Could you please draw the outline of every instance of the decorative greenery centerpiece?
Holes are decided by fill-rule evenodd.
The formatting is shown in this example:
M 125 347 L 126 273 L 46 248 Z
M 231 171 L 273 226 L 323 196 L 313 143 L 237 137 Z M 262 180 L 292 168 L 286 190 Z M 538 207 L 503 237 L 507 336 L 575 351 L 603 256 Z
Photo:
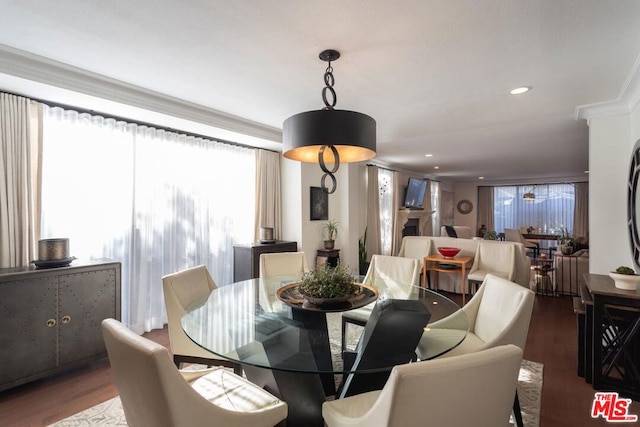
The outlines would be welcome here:
M 348 267 L 339 263 L 336 267 L 331 268 L 328 265 L 303 273 L 298 290 L 308 301 L 317 304 L 346 301 L 359 290 L 355 282 L 352 274 Z
M 636 290 L 640 282 L 640 276 L 635 273 L 634 269 L 626 266 L 619 266 L 615 271 L 611 271 L 609 275 L 614 281 L 615 287 L 626 290 Z

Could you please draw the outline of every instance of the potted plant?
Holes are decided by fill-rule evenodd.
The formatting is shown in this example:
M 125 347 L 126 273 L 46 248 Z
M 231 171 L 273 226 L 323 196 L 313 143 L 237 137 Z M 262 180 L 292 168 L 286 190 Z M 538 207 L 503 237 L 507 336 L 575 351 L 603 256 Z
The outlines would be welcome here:
M 499 237 L 497 232 L 493 230 L 489 230 L 491 231 L 486 231 L 483 236 L 483 239 L 486 240 L 498 240 Z
M 632 268 L 625 266 L 620 266 L 614 271 L 609 272 L 609 276 L 614 280 L 614 284 L 616 288 L 627 290 L 636 290 L 640 281 L 640 275 L 636 274 Z
M 367 251 L 366 247 L 367 237 L 367 228 L 365 228 L 364 234 L 360 237 L 358 241 L 359 255 L 359 275 L 364 275 L 368 272 L 369 263 L 367 260 Z
M 355 282 L 353 275 L 347 266 L 339 263 L 336 267 L 331 268 L 326 265 L 303 273 L 300 283 L 298 287 L 298 292 L 308 301 L 313 304 L 320 305 L 328 305 L 347 301 L 351 297 L 358 292 L 359 288 Z
M 574 239 L 572 235 L 568 232 L 566 228 L 562 227 L 560 229 L 561 234 L 557 236 L 557 240 L 558 250 L 564 255 L 571 255 L 573 252 L 573 245 Z
M 338 222 L 333 220 L 329 220 L 329 221 L 322 225 L 322 231 L 324 238 L 324 248 L 328 250 L 334 249 L 335 243 L 335 239 L 338 234 Z

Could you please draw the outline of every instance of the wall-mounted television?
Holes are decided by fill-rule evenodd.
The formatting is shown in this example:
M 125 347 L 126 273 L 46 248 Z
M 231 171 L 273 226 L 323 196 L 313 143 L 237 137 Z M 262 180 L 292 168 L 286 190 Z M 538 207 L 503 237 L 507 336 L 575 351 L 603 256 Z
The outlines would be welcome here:
M 426 191 L 427 181 L 423 179 L 419 179 L 410 177 L 408 183 L 405 194 L 404 207 L 412 209 L 422 209 L 424 206 L 424 200 Z

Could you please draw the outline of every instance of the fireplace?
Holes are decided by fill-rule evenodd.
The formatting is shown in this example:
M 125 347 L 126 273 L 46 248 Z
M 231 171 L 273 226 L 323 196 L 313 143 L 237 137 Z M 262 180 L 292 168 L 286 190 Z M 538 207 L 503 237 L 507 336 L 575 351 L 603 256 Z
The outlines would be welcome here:
M 419 219 L 417 218 L 409 218 L 405 224 L 402 231 L 402 235 L 403 237 L 408 236 L 418 236 L 419 234 Z

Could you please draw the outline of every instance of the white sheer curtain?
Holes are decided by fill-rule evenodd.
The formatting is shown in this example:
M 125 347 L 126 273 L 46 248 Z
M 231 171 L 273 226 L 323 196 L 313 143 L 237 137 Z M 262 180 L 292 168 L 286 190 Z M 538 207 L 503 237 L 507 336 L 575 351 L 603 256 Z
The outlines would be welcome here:
M 273 239 L 281 239 L 282 218 L 280 172 L 280 153 L 263 150 L 257 150 L 256 161 L 256 178 L 255 222 L 254 241 L 259 240 L 260 227 L 269 227 L 273 228 Z
M 572 233 L 574 226 L 575 186 L 567 182 L 559 184 L 546 184 L 515 186 L 506 186 L 494 187 L 494 219 L 495 231 L 502 232 L 507 228 L 533 227 L 537 232 L 552 234 L 559 234 L 562 228 Z M 528 192 L 533 192 L 536 198 L 532 201 L 524 200 L 523 195 Z
M 378 180 L 378 172 L 379 168 L 377 166 L 369 165 L 367 167 L 367 234 L 368 236 L 366 245 L 369 259 L 373 254 L 381 254 L 381 233 L 380 228 L 381 223 L 379 187 Z
M 5 268 L 28 265 L 32 260 L 37 259 L 37 241 L 40 235 L 40 189 L 41 181 L 40 168 L 42 151 L 41 136 L 41 125 L 42 105 L 26 98 L 0 92 L 0 268 Z
M 232 245 L 237 242 L 253 242 L 255 187 L 255 155 L 254 150 L 70 111 L 45 107 L 43 170 L 43 237 L 69 237 L 71 255 L 84 259 L 108 258 L 122 262 L 122 320 L 138 333 L 161 327 L 166 321 L 161 282 L 162 275 L 204 263 L 219 286 L 233 281 Z

